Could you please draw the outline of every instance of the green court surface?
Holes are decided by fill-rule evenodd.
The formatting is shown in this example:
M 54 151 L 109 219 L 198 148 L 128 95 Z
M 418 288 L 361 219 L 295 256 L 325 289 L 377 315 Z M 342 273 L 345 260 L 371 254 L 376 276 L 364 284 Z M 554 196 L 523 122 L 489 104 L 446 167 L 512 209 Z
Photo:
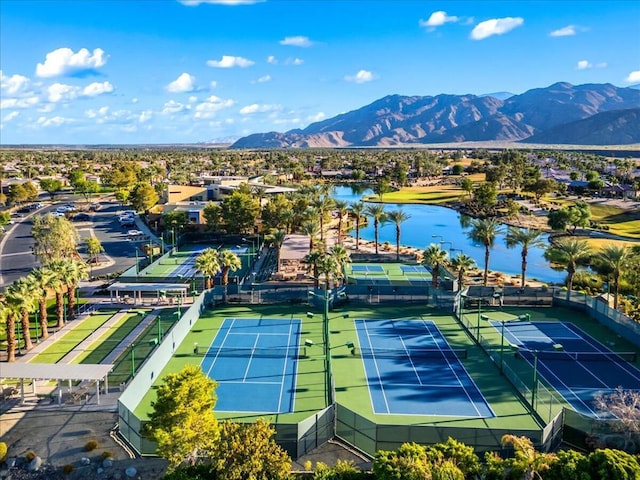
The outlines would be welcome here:
M 487 356 L 473 342 L 462 327 L 449 313 L 422 306 L 404 306 L 400 311 L 397 306 L 375 307 L 347 307 L 329 312 L 331 359 L 335 390 L 335 402 L 378 424 L 407 425 L 423 424 L 468 427 L 478 427 L 530 429 L 540 428 L 540 424 L 531 416 L 527 406 Z M 374 414 L 362 357 L 352 355 L 347 344 L 358 340 L 354 324 L 355 318 L 388 319 L 401 318 L 434 321 L 452 348 L 468 349 L 468 357 L 461 361 L 497 416 L 493 418 L 472 418 Z M 158 377 L 158 381 L 135 408 L 135 414 L 142 420 L 147 419 L 157 386 L 166 374 L 177 372 L 187 363 L 199 365 L 207 349 L 225 318 L 299 318 L 303 321 L 301 341 L 310 340 L 314 343 L 299 359 L 295 397 L 295 413 L 265 416 L 272 422 L 288 423 L 299 422 L 326 407 L 325 378 L 325 363 L 322 328 L 322 312 L 309 306 L 276 305 L 272 306 L 242 306 L 221 308 L 207 312 L 196 322 L 191 331 Z M 217 413 L 218 418 L 231 418 L 251 421 L 266 415 L 237 414 Z M 198 354 L 194 354 L 194 343 L 198 343 L 200 349 Z M 307 316 L 308 311 L 313 313 L 312 317 Z
M 345 270 L 348 283 L 372 283 L 395 285 L 423 285 L 427 282 L 432 282 L 432 277 L 431 272 L 426 268 L 419 264 L 393 263 L 353 263 L 345 265 Z
M 71 322 L 81 322 L 74 329 L 67 332 L 44 350 L 33 357 L 32 363 L 56 363 L 83 341 L 97 329 L 110 319 L 118 310 L 98 310 L 82 320 L 75 320 Z

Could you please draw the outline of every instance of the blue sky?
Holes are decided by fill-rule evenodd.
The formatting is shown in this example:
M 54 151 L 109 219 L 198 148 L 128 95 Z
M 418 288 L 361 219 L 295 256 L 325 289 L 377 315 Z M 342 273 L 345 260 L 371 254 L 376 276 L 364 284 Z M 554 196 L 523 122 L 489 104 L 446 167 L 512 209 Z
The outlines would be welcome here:
M 386 95 L 481 94 L 504 91 L 518 93 L 563 81 L 575 84 L 604 83 L 627 86 L 640 83 L 640 1 L 472 1 L 204 0 L 114 0 L 0 0 L 0 144 L 123 144 L 192 143 L 235 138 L 258 132 L 287 131 L 364 106 Z

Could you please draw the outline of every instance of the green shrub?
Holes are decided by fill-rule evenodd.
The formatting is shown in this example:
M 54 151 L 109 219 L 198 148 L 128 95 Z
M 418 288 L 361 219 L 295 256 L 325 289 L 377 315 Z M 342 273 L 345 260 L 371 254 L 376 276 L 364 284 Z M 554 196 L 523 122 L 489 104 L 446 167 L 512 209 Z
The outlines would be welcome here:
M 74 468 L 74 466 L 70 464 L 65 464 L 62 468 L 62 470 L 63 474 L 68 475 L 73 472 Z
M 0 442 L 0 463 L 4 461 L 6 457 L 7 453 L 7 446 L 5 442 Z
M 108 451 L 103 451 L 100 456 L 101 459 L 104 460 L 108 458 L 114 459 L 112 458 L 114 458 L 112 453 Z
M 438 465 L 432 466 L 432 480 L 465 480 L 465 476 L 461 470 L 450 460 L 447 460 Z
M 84 447 L 84 450 L 88 452 L 95 450 L 97 448 L 98 444 L 95 440 L 91 440 L 87 442 Z
M 349 461 L 338 460 L 334 467 L 330 467 L 320 462 L 317 463 L 313 478 L 315 480 L 357 480 L 364 478 L 365 474 L 355 466 L 353 462 Z
M 37 455 L 34 451 L 30 450 L 26 452 L 25 457 L 25 458 L 27 462 L 31 462 Z

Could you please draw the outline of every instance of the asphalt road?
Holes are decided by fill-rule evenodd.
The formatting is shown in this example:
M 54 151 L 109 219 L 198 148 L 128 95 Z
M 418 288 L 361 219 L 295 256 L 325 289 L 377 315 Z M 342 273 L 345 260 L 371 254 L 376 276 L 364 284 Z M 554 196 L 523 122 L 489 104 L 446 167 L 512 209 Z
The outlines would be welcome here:
M 94 235 L 99 239 L 105 249 L 105 253 L 112 261 L 107 267 L 91 269 L 91 273 L 93 277 L 111 274 L 123 271 L 135 264 L 136 249 L 141 243 L 131 242 L 127 237 L 127 230 L 120 228 L 117 212 L 123 209 L 116 202 L 101 202 L 101 208 L 96 212 L 91 212 L 89 221 L 74 223 L 79 232 L 81 239 Z M 19 278 L 25 276 L 39 264 L 32 253 L 33 241 L 31 234 L 32 223 L 30 218 L 34 215 L 42 214 L 52 211 L 59 205 L 68 203 L 67 199 L 32 212 L 22 217 L 11 217 L 17 222 L 13 225 L 7 225 L 6 231 L 0 242 L 0 288 L 4 288 Z M 82 255 L 85 250 L 82 246 L 78 249 Z

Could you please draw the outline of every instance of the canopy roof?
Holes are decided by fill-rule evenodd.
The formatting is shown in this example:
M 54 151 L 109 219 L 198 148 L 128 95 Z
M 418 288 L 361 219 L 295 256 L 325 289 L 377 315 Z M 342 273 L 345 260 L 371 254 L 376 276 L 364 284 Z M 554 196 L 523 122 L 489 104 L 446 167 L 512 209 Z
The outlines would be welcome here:
M 0 378 L 25 379 L 62 380 L 103 380 L 113 368 L 114 364 L 54 364 L 32 363 L 17 362 L 11 363 L 3 362 L 0 366 Z
M 186 293 L 188 288 L 187 285 L 179 283 L 135 283 L 115 282 L 106 289 L 110 291 L 125 291 L 148 292 L 158 292 L 162 291 L 171 292 Z

